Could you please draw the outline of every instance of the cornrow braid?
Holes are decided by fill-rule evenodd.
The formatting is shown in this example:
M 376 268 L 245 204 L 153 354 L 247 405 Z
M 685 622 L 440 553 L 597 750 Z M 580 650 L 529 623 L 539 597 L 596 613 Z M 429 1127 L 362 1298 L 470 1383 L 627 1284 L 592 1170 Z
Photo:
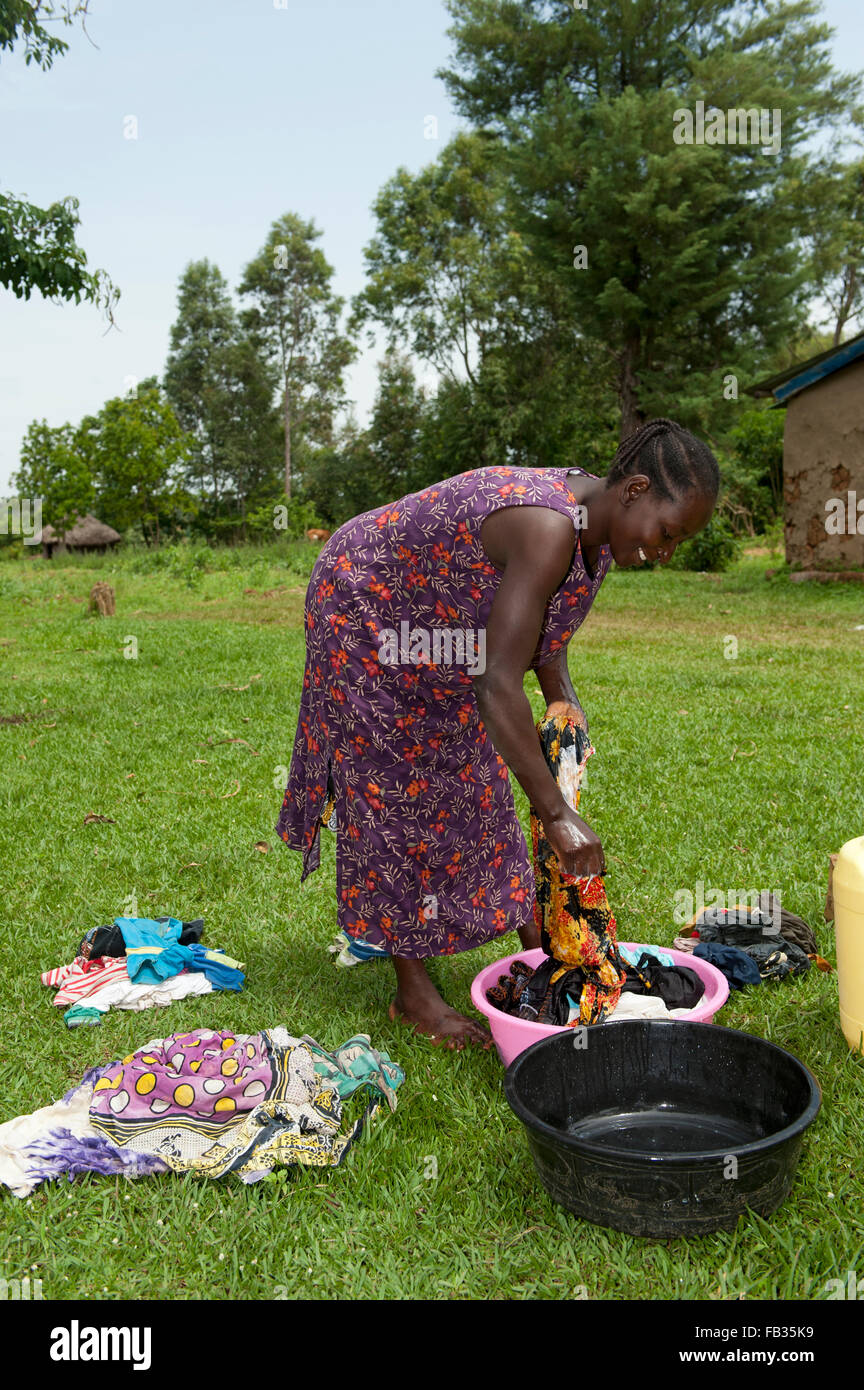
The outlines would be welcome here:
M 660 417 L 647 422 L 632 433 L 620 444 L 606 478 L 606 486 L 610 487 L 622 479 L 636 473 L 642 473 L 650 479 L 652 488 L 661 499 L 669 500 L 693 489 L 716 499 L 720 483 L 719 466 L 711 450 L 690 432 L 671 419 Z

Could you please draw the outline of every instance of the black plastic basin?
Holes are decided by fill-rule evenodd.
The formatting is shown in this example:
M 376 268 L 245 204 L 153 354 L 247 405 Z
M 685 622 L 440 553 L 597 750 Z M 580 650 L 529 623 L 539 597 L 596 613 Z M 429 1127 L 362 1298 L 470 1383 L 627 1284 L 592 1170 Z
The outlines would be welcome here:
M 776 1045 L 747 1033 L 700 1022 L 622 1020 L 617 1026 L 592 1028 L 542 1039 L 514 1059 L 504 1076 L 507 1102 L 525 1126 L 538 1175 L 552 1198 L 590 1222 L 642 1236 L 663 1238 L 732 1228 L 747 1207 L 766 1217 L 787 1198 L 793 1182 L 804 1133 L 819 1111 L 822 1093 L 814 1077 L 799 1060 Z

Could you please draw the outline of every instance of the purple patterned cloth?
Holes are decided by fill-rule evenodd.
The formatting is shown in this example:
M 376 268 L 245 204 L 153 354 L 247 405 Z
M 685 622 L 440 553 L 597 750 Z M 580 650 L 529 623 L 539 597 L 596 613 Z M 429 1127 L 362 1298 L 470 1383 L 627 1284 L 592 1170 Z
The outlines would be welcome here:
M 306 663 L 293 758 L 277 831 L 287 844 L 303 852 L 303 879 L 319 866 L 321 815 L 332 798 L 338 827 L 336 861 L 339 926 L 348 937 L 408 959 L 444 955 L 475 947 L 531 921 L 534 898 L 533 874 L 526 844 L 516 813 L 507 768 L 493 746 L 478 711 L 471 681 L 501 572 L 487 558 L 480 539 L 480 524 L 494 511 L 516 505 L 544 506 L 573 519 L 576 543 L 571 570 L 549 602 L 532 666 L 541 666 L 553 659 L 584 620 L 612 560 L 608 545 L 601 548 L 593 574 L 585 567 L 579 542 L 579 510 L 566 476 L 582 469 L 486 467 L 464 473 L 355 518 L 336 531 L 321 551 L 311 576 L 305 604 Z
M 273 1089 L 274 1069 L 264 1035 L 238 1036 L 232 1033 L 199 1030 L 158 1040 L 103 1069 L 95 1082 L 90 1110 L 91 1121 L 108 1121 L 121 1118 L 124 1126 L 190 1117 L 196 1122 L 209 1121 L 216 1126 L 236 1123 L 238 1113 L 250 1111 Z

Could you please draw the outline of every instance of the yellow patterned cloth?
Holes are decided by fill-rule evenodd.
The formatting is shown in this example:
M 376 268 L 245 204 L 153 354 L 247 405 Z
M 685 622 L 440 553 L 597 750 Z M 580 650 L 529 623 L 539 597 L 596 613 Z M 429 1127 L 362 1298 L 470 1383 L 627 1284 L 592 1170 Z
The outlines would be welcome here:
M 535 1009 L 538 1021 L 567 1021 L 566 994 L 579 1002 L 579 1024 L 601 1023 L 617 1005 L 625 977 L 625 966 L 618 952 L 616 920 L 609 906 L 602 878 L 580 878 L 564 874 L 536 813 L 530 810 L 535 880 L 535 917 L 544 951 L 552 958 L 549 968 L 539 967 L 522 997 L 524 1006 Z M 572 717 L 561 715 L 541 719 L 536 726 L 544 756 L 569 806 L 577 810 L 584 766 L 593 751 L 587 732 Z
M 357 1035 L 331 1055 L 311 1038 L 293 1038 L 283 1027 L 247 1035 L 201 1030 L 152 1041 L 142 1049 L 94 1073 L 90 1120 L 93 1130 L 119 1149 L 157 1158 L 170 1170 L 219 1177 L 232 1171 L 252 1183 L 281 1165 L 336 1166 L 361 1130 L 366 1114 L 343 1134 L 343 1099 L 362 1089 L 372 1096 L 367 1115 L 383 1100 L 394 1110 L 395 1092 L 405 1073 L 385 1055 L 373 1050 L 367 1035 Z

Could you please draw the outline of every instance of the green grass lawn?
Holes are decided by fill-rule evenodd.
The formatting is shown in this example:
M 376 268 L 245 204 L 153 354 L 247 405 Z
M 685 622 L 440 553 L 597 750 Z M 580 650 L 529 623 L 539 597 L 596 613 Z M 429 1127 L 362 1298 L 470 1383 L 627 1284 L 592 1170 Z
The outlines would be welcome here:
M 38 559 L 0 563 L 0 819 L 5 929 L 0 1039 L 3 1085 L 0 1121 L 53 1101 L 91 1064 L 124 1055 L 157 1036 L 201 1026 L 250 1032 L 279 1023 L 333 1047 L 355 1032 L 367 1033 L 407 1071 L 396 1114 L 380 1118 L 338 1171 L 305 1170 L 256 1186 L 166 1176 L 133 1182 L 92 1177 L 45 1186 L 24 1202 L 0 1193 L 4 1276 L 42 1278 L 44 1298 L 569 1298 L 583 1286 L 590 1299 L 822 1298 L 826 1280 L 864 1269 L 864 1175 L 861 1153 L 864 1060 L 849 1053 L 838 1023 L 836 977 L 817 973 L 734 996 L 719 1019 L 787 1046 L 813 1070 L 823 1087 L 823 1112 L 809 1132 L 792 1197 L 772 1219 L 744 1218 L 733 1233 L 661 1244 L 582 1223 L 550 1201 L 536 1179 L 522 1131 L 506 1104 L 496 1054 L 444 1052 L 387 1020 L 393 981 L 385 963 L 337 971 L 326 949 L 335 929 L 333 836 L 324 834 L 321 870 L 299 887 L 299 858 L 273 832 L 292 747 L 303 662 L 302 601 L 312 551 L 296 545 L 281 562 L 272 553 L 217 572 L 139 573 L 125 560 L 60 565 Z M 721 577 L 677 572 L 612 573 L 571 649 L 571 668 L 597 747 L 581 809 L 602 837 L 609 865 L 607 887 L 623 939 L 672 943 L 679 889 L 782 890 L 784 904 L 813 924 L 824 956 L 834 961 L 833 933 L 822 921 L 829 853 L 864 830 L 860 771 L 864 711 L 864 595 L 854 586 L 812 586 L 763 577 L 768 558 L 750 556 Z M 39 972 L 71 959 L 82 932 L 129 909 L 134 898 L 140 915 L 205 916 L 205 941 L 247 962 L 247 988 L 141 1014 L 112 1011 L 99 1029 L 67 1031 Z M 470 981 L 482 965 L 519 947 L 515 935 L 492 947 L 433 962 L 433 975 L 452 1003 L 468 1010 Z M 86 618 L 85 597 L 98 577 L 117 588 L 116 618 Z M 115 822 L 83 825 L 89 811 Z

